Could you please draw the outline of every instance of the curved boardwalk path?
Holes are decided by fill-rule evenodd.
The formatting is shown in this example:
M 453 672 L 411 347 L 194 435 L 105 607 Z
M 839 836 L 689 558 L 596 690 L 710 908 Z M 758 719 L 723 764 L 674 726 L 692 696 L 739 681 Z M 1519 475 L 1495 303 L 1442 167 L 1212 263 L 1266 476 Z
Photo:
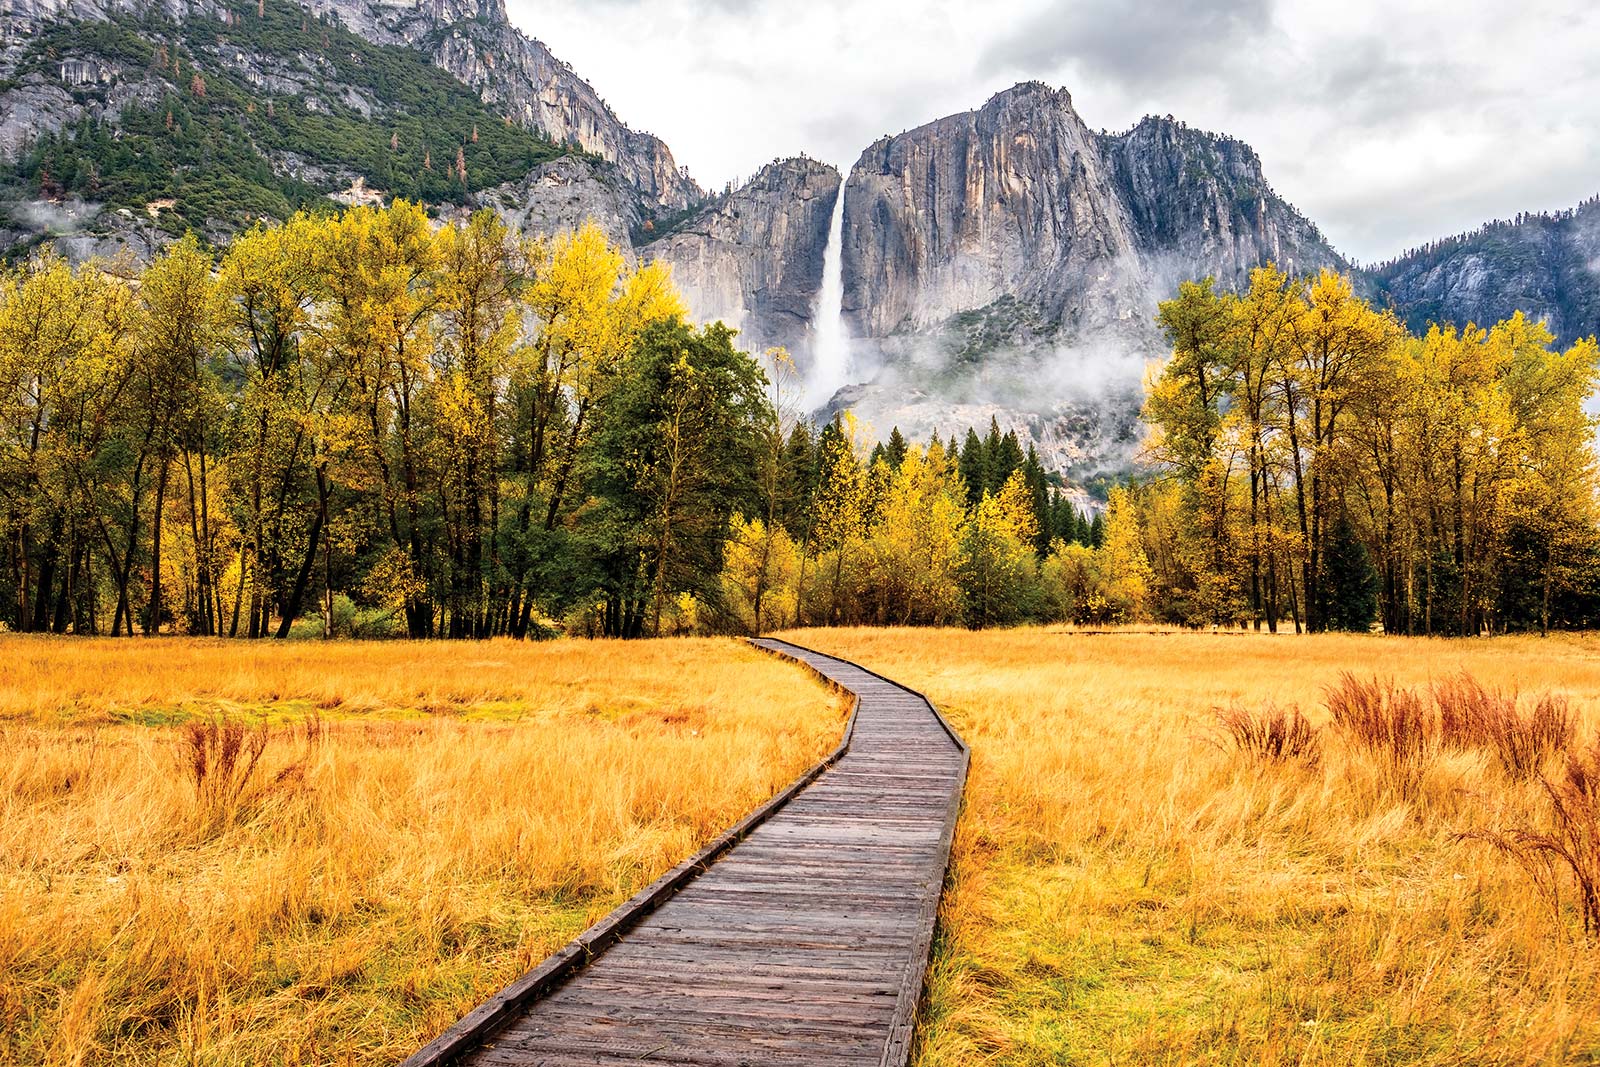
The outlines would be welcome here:
M 852 664 L 768 638 L 753 643 L 801 662 L 858 697 L 849 729 L 836 752 L 697 856 L 649 887 L 561 952 L 478 1009 L 406 1063 L 406 1067 L 454 1063 L 491 1067 L 562 1067 L 640 1063 L 901 1067 L 906 1061 L 968 760 L 967 749 L 925 698 Z

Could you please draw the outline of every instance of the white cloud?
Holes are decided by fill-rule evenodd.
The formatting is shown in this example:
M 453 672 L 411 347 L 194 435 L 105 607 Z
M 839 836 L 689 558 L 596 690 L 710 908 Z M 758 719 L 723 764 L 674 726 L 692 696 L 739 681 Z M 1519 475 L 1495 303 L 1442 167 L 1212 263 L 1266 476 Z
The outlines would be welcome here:
M 1600 190 L 1600 71 L 1589 55 L 1600 36 L 1600 11 L 1570 0 L 1513 4 L 1471 0 L 1448 6 L 1422 0 L 1364 0 L 1310 6 L 1286 0 L 1160 0 L 1131 10 L 1113 0 L 878 0 L 874 2 L 746 0 L 509 0 L 511 17 L 593 83 L 627 123 L 658 134 L 708 188 L 747 177 L 767 161 L 803 152 L 846 168 L 875 138 L 974 107 L 1015 81 L 1034 78 L 1066 86 L 1090 127 L 1125 128 L 1145 113 L 1168 114 L 1253 144 L 1277 190 L 1318 223 L 1340 250 L 1365 261 L 1386 257 L 1407 246 L 1525 210 L 1563 208 Z

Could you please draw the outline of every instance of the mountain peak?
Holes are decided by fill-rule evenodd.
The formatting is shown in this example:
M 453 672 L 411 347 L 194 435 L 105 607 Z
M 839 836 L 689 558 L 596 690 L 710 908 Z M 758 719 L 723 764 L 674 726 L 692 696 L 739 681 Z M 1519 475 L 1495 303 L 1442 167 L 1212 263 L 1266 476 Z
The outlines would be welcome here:
M 1004 110 L 1016 106 L 1053 107 L 1077 117 L 1070 92 L 1065 88 L 1052 86 L 1040 80 L 1031 80 L 1018 83 L 991 96 L 978 111 L 986 113 Z

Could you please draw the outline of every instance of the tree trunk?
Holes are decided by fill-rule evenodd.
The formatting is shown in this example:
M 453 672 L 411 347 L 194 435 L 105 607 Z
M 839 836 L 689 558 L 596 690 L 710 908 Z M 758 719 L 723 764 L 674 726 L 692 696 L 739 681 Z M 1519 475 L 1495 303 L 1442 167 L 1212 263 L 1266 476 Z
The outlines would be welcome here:
M 304 597 L 318 553 L 327 516 L 328 483 L 325 466 L 319 466 L 316 472 L 319 506 L 311 527 L 308 546 L 299 568 L 289 597 L 286 601 L 278 629 L 275 636 L 281 640 L 289 636 L 294 621 L 298 618 L 304 602 Z
M 162 536 L 165 495 L 170 473 L 170 458 L 163 454 L 158 477 L 152 524 L 152 579 L 150 599 L 148 604 L 145 631 L 146 636 L 160 634 L 162 603 Z

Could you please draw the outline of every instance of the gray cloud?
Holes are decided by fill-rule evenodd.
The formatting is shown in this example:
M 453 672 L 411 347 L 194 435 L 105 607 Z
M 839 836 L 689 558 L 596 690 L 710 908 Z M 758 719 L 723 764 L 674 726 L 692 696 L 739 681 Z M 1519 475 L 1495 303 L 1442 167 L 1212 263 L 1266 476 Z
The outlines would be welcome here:
M 1166 0 L 1131 4 L 1110 0 L 1058 0 L 1021 21 L 984 50 L 979 66 L 981 72 L 1023 75 L 1070 65 L 1090 77 L 1103 78 L 1129 91 L 1241 70 L 1240 60 L 1272 31 L 1272 11 L 1268 0 Z

